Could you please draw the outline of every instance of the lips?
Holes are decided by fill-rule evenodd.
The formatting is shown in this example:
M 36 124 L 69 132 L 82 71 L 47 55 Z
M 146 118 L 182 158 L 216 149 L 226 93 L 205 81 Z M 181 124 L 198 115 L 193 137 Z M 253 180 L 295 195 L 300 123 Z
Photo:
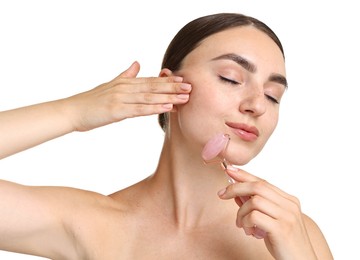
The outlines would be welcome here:
M 256 127 L 247 125 L 242 123 L 228 122 L 226 122 L 226 124 L 232 131 L 235 135 L 239 136 L 242 140 L 250 142 L 254 141 L 258 138 L 259 134 L 259 130 Z

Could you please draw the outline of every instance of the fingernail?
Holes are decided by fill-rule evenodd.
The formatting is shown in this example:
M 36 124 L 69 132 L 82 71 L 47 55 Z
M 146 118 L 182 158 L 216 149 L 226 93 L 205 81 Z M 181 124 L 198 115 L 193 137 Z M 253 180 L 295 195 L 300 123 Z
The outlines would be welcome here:
M 218 196 L 223 196 L 221 195 L 225 194 L 226 190 L 226 188 L 223 189 L 219 191 L 218 191 L 217 195 L 218 193 Z
M 233 172 L 237 172 L 239 170 L 237 168 L 231 165 L 227 165 L 227 170 L 229 170 Z
M 258 228 L 255 228 L 254 231 L 253 236 L 258 239 L 262 239 L 266 237 L 267 234 L 268 233 Z
M 162 107 L 168 110 L 171 110 L 173 108 L 173 104 L 169 103 L 171 104 L 163 104 Z
M 184 84 L 181 84 L 180 88 L 185 91 L 189 91 L 191 89 L 191 85 L 186 83 L 182 83 Z
M 238 228 L 242 228 L 243 226 L 240 220 L 241 219 L 236 219 L 236 225 Z
M 179 94 L 178 93 L 177 98 L 184 100 L 187 100 L 189 98 L 189 94 Z
M 174 82 L 182 82 L 183 81 L 183 77 L 177 76 L 176 76 L 173 78 Z

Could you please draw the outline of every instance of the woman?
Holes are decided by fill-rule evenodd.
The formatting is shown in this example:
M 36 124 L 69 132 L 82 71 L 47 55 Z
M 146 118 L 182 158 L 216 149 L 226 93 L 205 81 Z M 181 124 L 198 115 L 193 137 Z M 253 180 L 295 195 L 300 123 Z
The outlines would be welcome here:
M 52 259 L 332 259 L 331 252 L 318 226 L 308 217 L 302 213 L 298 199 L 257 177 L 230 165 L 226 168 L 226 172 L 235 182 L 229 185 L 226 176 L 218 164 L 204 164 L 201 153 L 205 145 L 218 133 L 224 133 L 231 138 L 223 155 L 229 164 L 244 165 L 260 152 L 276 127 L 279 113 L 279 103 L 287 87 L 283 49 L 277 37 L 265 24 L 253 18 L 239 14 L 221 13 L 198 18 L 181 29 L 170 44 L 165 54 L 160 74 L 161 78 L 170 78 L 167 82 L 182 81 L 191 84 L 191 95 L 189 99 L 190 86 L 182 83 L 173 84 L 178 87 L 170 96 L 176 99 L 161 101 L 168 105 L 152 113 L 161 113 L 159 121 L 165 132 L 165 138 L 157 169 L 151 176 L 132 186 L 107 196 L 87 191 L 68 188 L 42 187 L 28 187 L 6 182 L 0 184 L 1 207 L 0 220 L 0 249 L 48 257 Z M 52 128 L 51 137 L 39 138 L 44 141 L 74 130 L 87 130 L 132 116 L 138 116 L 145 112 L 131 113 L 129 106 L 120 111 L 122 116 L 102 118 L 107 112 L 96 114 L 99 109 L 86 101 L 98 100 L 95 90 L 56 102 L 66 114 L 71 113 L 70 121 L 63 117 L 54 117 L 59 126 L 66 120 L 68 127 L 55 135 Z M 81 104 L 89 110 L 72 113 L 75 104 Z M 150 91 L 164 93 L 159 96 L 169 98 L 156 84 Z M 153 100 L 156 95 L 146 95 L 145 101 Z M 125 91 L 114 96 L 123 97 Z M 238 198 L 250 198 L 245 201 Z

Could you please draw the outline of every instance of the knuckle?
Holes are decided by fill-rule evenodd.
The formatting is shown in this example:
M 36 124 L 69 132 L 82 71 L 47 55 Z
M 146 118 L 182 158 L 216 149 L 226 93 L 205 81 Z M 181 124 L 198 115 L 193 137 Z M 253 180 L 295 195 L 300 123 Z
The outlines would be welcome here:
M 226 189 L 226 193 L 229 194 L 233 194 L 235 191 L 235 187 L 234 186 L 236 185 L 229 185 Z
M 288 214 L 284 214 L 283 219 L 281 222 L 281 229 L 286 230 L 292 230 L 292 227 L 296 226 L 298 222 L 298 218 L 297 216 L 293 214 L 287 213 Z
M 291 199 L 298 208 L 301 208 L 301 204 L 299 199 L 298 198 L 294 196 L 290 196 Z
M 260 196 L 256 195 L 254 195 L 252 196 L 250 201 L 253 207 L 256 208 L 260 206 L 262 200 Z
M 253 186 L 254 192 L 255 194 L 259 193 L 267 186 L 267 182 L 264 180 L 260 180 L 255 182 L 254 182 Z
M 153 95 L 149 93 L 145 93 L 143 96 L 144 101 L 147 102 L 147 103 L 152 101 L 153 99 Z
M 298 198 L 292 196 L 291 201 L 293 202 L 292 207 L 293 208 L 291 208 L 293 212 L 301 212 L 301 206 L 300 202 Z
M 144 106 L 143 106 L 139 104 L 135 106 L 135 113 L 138 114 L 142 114 L 144 111 Z
M 143 105 L 139 104 L 135 105 L 134 105 L 130 111 L 128 111 L 127 119 L 128 118 L 130 118 L 138 116 L 144 114 L 145 110 Z
M 121 93 L 123 92 L 117 91 L 111 94 L 111 102 L 114 103 L 118 103 L 124 99 L 125 94 Z
M 171 83 L 175 82 L 174 81 L 174 77 L 166 77 L 166 82 Z
M 118 120 L 121 116 L 122 112 L 121 114 L 119 111 L 123 111 L 124 107 L 122 104 L 118 104 L 117 102 L 108 102 L 107 107 L 107 117 L 110 122 L 114 122 Z
M 157 84 L 152 82 L 150 82 L 148 83 L 149 91 L 152 92 L 157 92 L 158 90 L 159 89 Z
M 248 215 L 248 218 L 251 223 L 258 223 L 258 221 L 256 220 L 258 220 L 261 213 L 259 212 L 260 211 L 255 210 L 251 211 Z
M 107 104 L 109 110 L 111 111 L 120 104 L 122 103 L 122 101 L 124 98 L 123 94 L 119 92 L 114 92 L 116 93 L 111 94 L 109 98 L 105 99 L 107 100 L 106 104 Z

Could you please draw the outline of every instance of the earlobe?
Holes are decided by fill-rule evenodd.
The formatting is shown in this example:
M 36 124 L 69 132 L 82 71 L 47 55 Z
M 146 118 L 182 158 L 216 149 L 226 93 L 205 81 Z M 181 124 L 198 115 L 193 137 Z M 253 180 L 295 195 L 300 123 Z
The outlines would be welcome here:
M 159 74 L 159 77 L 168 77 L 173 76 L 173 75 L 172 71 L 166 68 L 165 68 L 161 70 Z

